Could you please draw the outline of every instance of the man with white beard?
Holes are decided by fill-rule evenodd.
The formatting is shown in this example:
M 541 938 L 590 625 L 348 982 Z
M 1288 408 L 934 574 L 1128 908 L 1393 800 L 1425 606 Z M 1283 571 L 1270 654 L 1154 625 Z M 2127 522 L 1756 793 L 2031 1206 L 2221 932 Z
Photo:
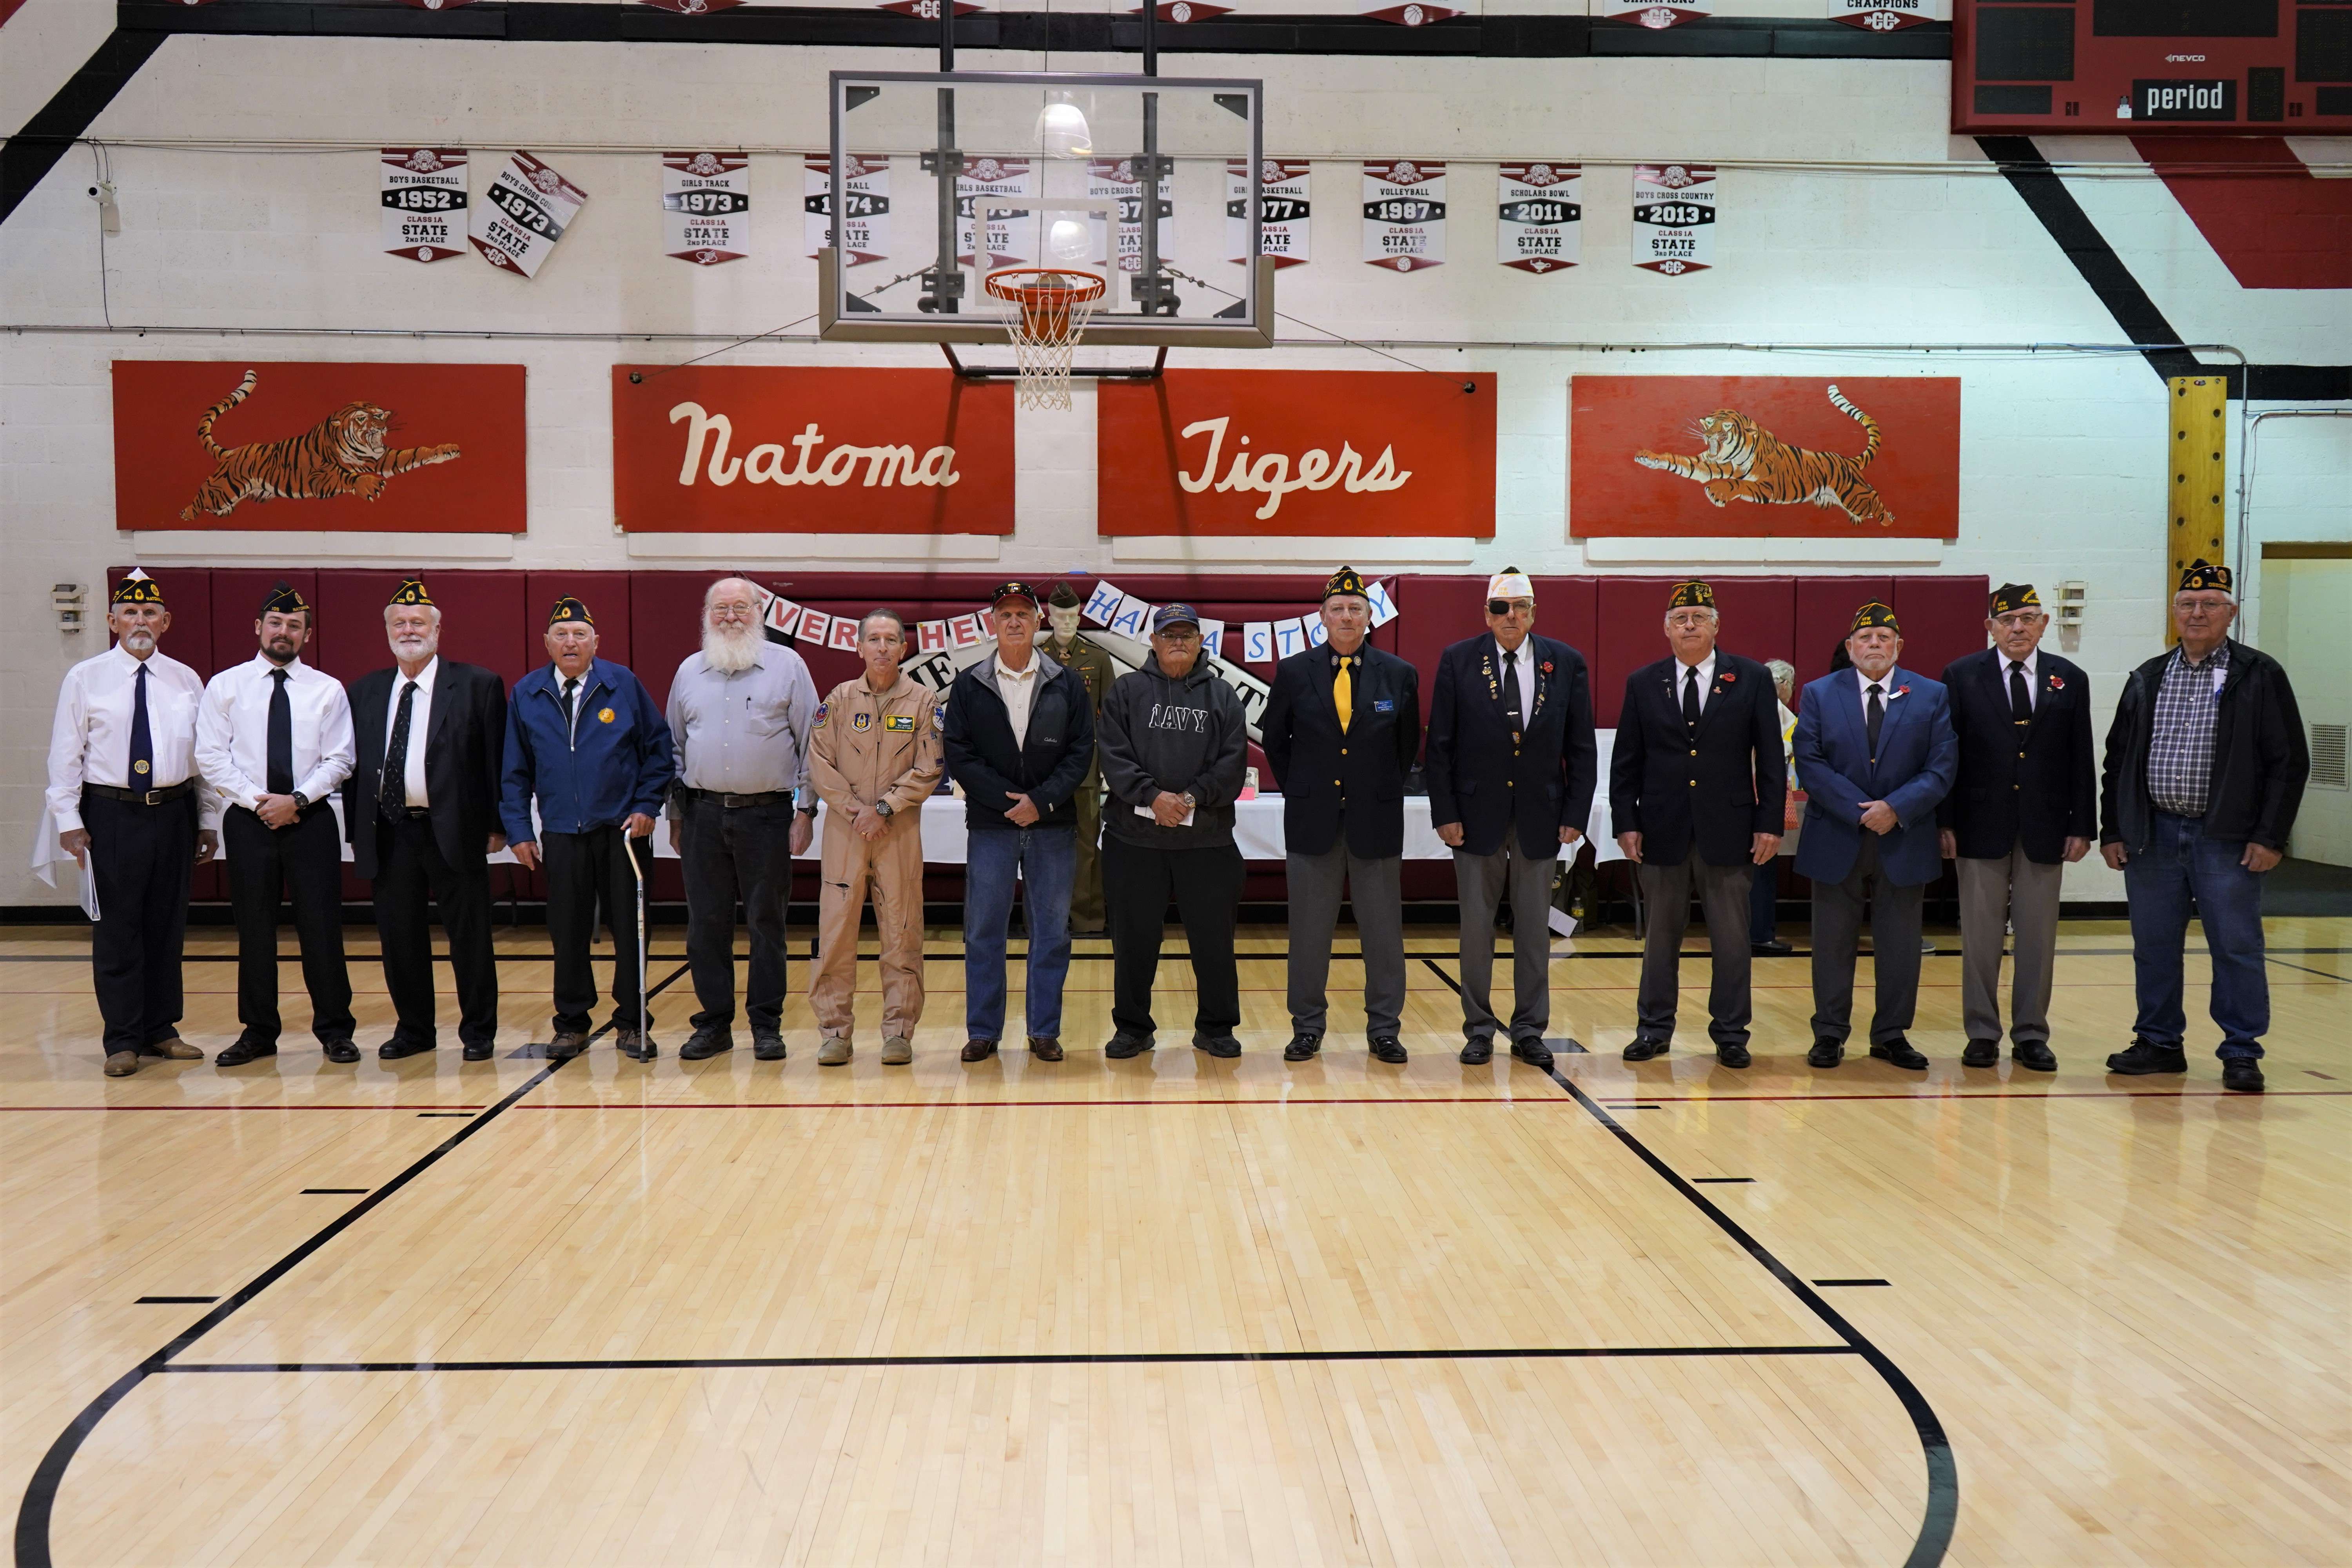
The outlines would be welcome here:
M 799 654 L 764 637 L 761 591 L 743 578 L 714 583 L 705 595 L 702 649 L 682 662 L 671 684 L 667 710 L 679 771 L 667 809 L 672 844 L 680 854 L 688 909 L 688 957 L 699 1007 L 692 1020 L 695 1032 L 679 1055 L 686 1060 L 704 1059 L 734 1047 L 735 986 L 732 949 L 735 906 L 740 896 L 750 930 L 750 970 L 745 1001 L 757 1059 L 776 1060 L 786 1055 L 780 1020 L 786 989 L 785 925 L 793 858 L 811 844 L 815 803 L 808 789 L 807 743 L 819 702 L 809 670 Z

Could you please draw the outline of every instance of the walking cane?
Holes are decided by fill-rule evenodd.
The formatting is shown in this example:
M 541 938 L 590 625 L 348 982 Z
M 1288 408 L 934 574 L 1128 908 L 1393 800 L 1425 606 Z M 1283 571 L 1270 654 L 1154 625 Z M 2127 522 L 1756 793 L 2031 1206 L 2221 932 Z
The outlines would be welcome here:
M 640 1051 L 649 1047 L 649 1004 L 646 991 L 648 933 L 646 875 L 635 849 L 636 838 L 625 837 L 625 843 L 635 881 L 635 937 L 637 985 L 640 1005 Z M 650 850 L 650 836 L 646 840 Z

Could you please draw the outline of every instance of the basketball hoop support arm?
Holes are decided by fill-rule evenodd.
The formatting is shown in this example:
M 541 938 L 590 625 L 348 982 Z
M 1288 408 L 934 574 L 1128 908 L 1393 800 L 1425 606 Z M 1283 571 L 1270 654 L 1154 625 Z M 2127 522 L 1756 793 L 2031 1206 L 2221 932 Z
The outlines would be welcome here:
M 1073 367 L 1068 374 L 1074 379 L 1129 381 L 1151 381 L 1160 379 L 1164 370 L 1169 347 L 1163 344 L 1158 348 L 1151 365 L 1140 367 Z M 982 381 L 1016 378 L 1020 373 L 1016 367 L 975 365 L 962 363 L 951 343 L 942 342 L 939 345 L 955 374 L 965 380 Z

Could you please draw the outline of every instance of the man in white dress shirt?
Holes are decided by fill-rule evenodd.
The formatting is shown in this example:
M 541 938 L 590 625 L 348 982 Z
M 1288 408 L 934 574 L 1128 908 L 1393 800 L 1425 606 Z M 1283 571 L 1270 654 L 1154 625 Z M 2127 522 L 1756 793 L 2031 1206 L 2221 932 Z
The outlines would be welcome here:
M 136 569 L 110 595 L 109 624 L 118 641 L 110 651 L 72 667 L 61 686 L 50 744 L 45 811 L 59 845 L 94 882 L 98 909 L 92 941 L 94 988 L 103 1023 L 107 1076 L 130 1077 L 144 1057 L 201 1061 L 203 1053 L 180 1038 L 176 1026 L 183 1013 L 182 954 L 193 868 L 214 854 L 217 835 L 208 820 L 194 749 L 202 684 L 194 669 L 157 651 L 173 620 L 159 584 Z
M 220 672 L 207 684 L 197 724 L 196 760 L 221 818 L 230 899 L 238 931 L 238 1039 L 216 1057 L 216 1066 L 233 1067 L 276 1055 L 281 1023 L 278 994 L 278 910 L 282 896 L 290 898 L 315 1035 L 330 1061 L 355 1062 L 352 991 L 345 962 L 341 908 L 341 833 L 330 801 L 353 766 L 353 727 L 343 686 L 299 658 L 313 636 L 313 610 L 297 590 L 281 581 L 264 597 L 255 628 L 259 647 L 255 658 Z

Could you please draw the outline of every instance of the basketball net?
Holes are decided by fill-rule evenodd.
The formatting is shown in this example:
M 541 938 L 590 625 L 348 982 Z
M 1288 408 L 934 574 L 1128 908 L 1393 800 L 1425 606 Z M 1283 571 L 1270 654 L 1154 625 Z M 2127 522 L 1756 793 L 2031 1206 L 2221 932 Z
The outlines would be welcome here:
M 1019 267 L 992 270 L 983 279 L 983 288 L 1005 323 L 1015 355 L 1017 403 L 1022 409 L 1068 410 L 1072 405 L 1070 386 L 1073 353 L 1097 307 L 1108 290 L 1105 276 L 1081 268 Z

